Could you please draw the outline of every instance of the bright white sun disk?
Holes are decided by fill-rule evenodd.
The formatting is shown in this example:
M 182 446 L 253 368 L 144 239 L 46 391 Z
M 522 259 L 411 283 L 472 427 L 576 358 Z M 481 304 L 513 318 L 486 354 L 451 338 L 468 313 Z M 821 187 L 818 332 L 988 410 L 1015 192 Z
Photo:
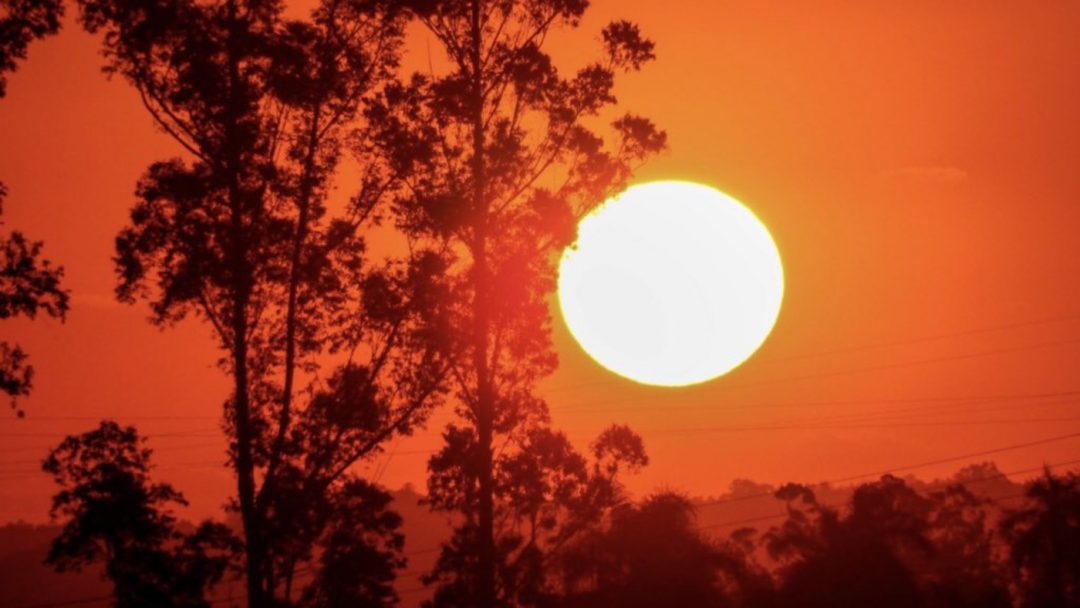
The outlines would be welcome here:
M 771 331 L 779 313 L 784 287 L 783 271 L 777 247 L 765 226 L 745 205 L 715 189 L 690 182 L 665 181 L 636 185 L 605 203 L 581 221 L 576 245 L 565 250 L 560 266 L 558 294 L 563 315 L 572 334 L 587 353 L 605 368 L 641 383 L 668 386 L 688 385 L 708 381 L 737 367 L 757 350 Z

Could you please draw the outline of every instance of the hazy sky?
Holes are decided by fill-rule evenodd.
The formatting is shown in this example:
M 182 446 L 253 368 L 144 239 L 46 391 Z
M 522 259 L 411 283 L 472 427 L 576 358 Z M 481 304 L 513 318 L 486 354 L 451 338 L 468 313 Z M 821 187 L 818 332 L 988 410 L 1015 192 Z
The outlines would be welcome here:
M 580 29 L 552 39 L 556 58 L 571 69 L 590 57 L 601 25 L 618 16 L 638 21 L 657 44 L 658 61 L 619 85 L 622 107 L 649 116 L 669 133 L 671 150 L 642 169 L 637 179 L 691 179 L 718 187 L 748 204 L 771 229 L 784 259 L 788 289 L 776 330 L 755 358 L 725 378 L 689 390 L 639 387 L 600 369 L 579 350 L 557 318 L 555 340 L 562 367 L 544 386 L 556 423 L 582 445 L 610 422 L 628 423 L 645 437 L 653 464 L 630 484 L 637 493 L 662 487 L 718 495 L 736 476 L 768 481 L 831 479 L 1080 431 L 1078 363 L 1080 359 L 1080 117 L 1080 3 L 908 2 L 898 3 L 597 0 Z M 147 309 L 113 302 L 112 240 L 125 221 L 136 179 L 151 161 L 180 153 L 151 123 L 131 88 L 100 74 L 96 41 L 69 23 L 62 35 L 34 45 L 0 105 L 0 177 L 10 189 L 3 221 L 47 242 L 47 254 L 66 267 L 74 305 L 68 322 L 9 323 L 3 330 L 29 350 L 37 372 L 35 392 L 23 404 L 29 419 L 0 416 L 0 519 L 45 520 L 51 483 L 34 464 L 63 434 L 91 428 L 104 415 L 135 424 L 153 437 L 160 475 L 189 495 L 194 516 L 215 513 L 233 484 L 223 462 L 218 416 L 229 386 L 218 369 L 209 330 L 193 321 L 162 332 L 146 323 Z M 446 417 L 369 467 L 386 485 L 423 484 L 425 460 Z M 1080 439 L 994 455 L 1006 471 L 1077 457 Z M 418 35 L 411 37 L 409 65 L 426 65 L 430 46 Z M 958 467 L 951 464 L 917 471 L 930 477 Z

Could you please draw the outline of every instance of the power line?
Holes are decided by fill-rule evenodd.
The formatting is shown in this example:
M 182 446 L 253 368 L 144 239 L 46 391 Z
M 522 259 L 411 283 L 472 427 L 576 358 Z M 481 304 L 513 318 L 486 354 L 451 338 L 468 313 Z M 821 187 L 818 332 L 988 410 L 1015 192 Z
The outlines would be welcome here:
M 876 477 L 900 471 L 909 471 L 968 459 L 981 457 L 1004 452 L 1033 447 L 1080 437 L 1080 431 L 1068 434 L 1055 436 L 1037 440 L 995 448 L 927 461 L 915 464 L 893 467 L 877 471 L 846 476 L 806 485 L 809 488 L 816 488 L 853 481 L 869 477 Z M 698 507 L 713 506 L 772 496 L 773 492 L 764 492 L 708 501 L 699 503 Z
M 1073 438 L 1080 437 L 1080 432 L 1052 437 L 975 452 L 908 465 L 899 466 L 881 471 L 859 474 L 806 485 L 809 488 L 816 488 L 834 484 L 847 482 L 868 477 L 877 477 L 897 471 L 909 471 L 951 462 L 1046 444 Z M 694 505 L 698 508 L 743 501 L 749 499 L 774 496 L 774 492 L 766 492 L 700 502 Z M 405 554 L 406 556 L 442 550 L 440 546 L 415 551 Z M 1028 470 L 1008 472 L 1002 475 L 1020 474 Z M 1068 461 L 1051 466 L 1063 466 L 1075 461 Z M 1036 470 L 1043 468 L 1039 466 Z
M 933 410 L 964 405 L 976 405 L 981 402 L 991 402 L 1021 399 L 1047 399 L 1057 397 L 1080 396 L 1080 390 L 1033 393 L 1016 393 L 1000 395 L 979 395 L 903 398 L 878 398 L 855 400 L 801 401 L 773 403 L 754 403 L 719 407 L 714 404 L 679 406 L 679 410 L 698 409 L 712 409 L 718 411 L 777 408 L 804 408 L 812 406 L 851 406 L 899 403 L 913 404 L 918 403 L 934 404 L 920 408 L 915 407 L 867 413 L 866 416 L 905 411 Z M 219 437 L 226 438 L 219 429 L 202 429 L 146 434 L 146 438 Z M 646 403 L 642 406 L 607 408 L 601 411 L 646 411 L 667 406 L 650 404 L 655 399 L 631 400 L 630 403 Z M 613 403 L 627 403 L 626 399 L 614 399 L 595 402 L 582 402 L 560 406 L 552 406 L 552 410 L 581 409 L 585 406 Z M 64 433 L 60 431 L 55 433 L 40 432 L 0 434 L 7 437 L 55 437 Z M 2 446 L 0 453 L 31 450 L 37 450 L 37 446 Z M 155 451 L 171 449 L 184 449 L 180 446 L 154 447 Z M 1019 404 L 1014 407 L 1026 407 L 1045 404 Z M 194 447 L 218 444 L 199 444 Z
M 1080 343 L 1080 338 L 1039 343 L 1004 349 L 968 353 L 846 370 L 839 370 L 818 374 L 781 378 L 737 385 L 731 385 L 725 388 L 736 388 L 781 382 L 826 377 L 843 374 L 898 368 L 937 362 L 955 360 L 1041 348 L 1051 346 Z M 985 328 L 980 328 L 958 332 L 914 339 L 907 342 L 916 342 L 940 339 L 944 337 L 966 335 L 1029 325 L 1036 325 L 1070 319 L 1080 318 L 1080 314 L 1066 317 L 1021 322 Z M 220 429 L 215 428 L 166 433 L 149 434 L 145 437 L 205 437 L 220 436 Z M 552 406 L 552 410 L 565 410 L 585 406 L 616 402 L 625 403 L 625 400 L 609 400 L 598 402 L 573 404 L 568 406 Z M 57 433 L 2 433 L 0 437 L 55 437 Z M 150 420 L 203 419 L 210 417 L 146 416 L 141 418 Z M 85 416 L 83 417 L 67 417 L 71 419 L 96 419 L 96 417 Z M 20 448 L 0 450 L 0 452 L 14 451 Z M 861 348 L 872 348 L 880 345 L 869 345 Z M 65 417 L 55 417 L 56 421 Z M 792 406 L 806 405 L 797 403 Z M 903 342 L 895 342 L 889 344 L 899 344 Z M 764 407 L 759 405 L 746 407 Z
M 1078 405 L 1080 401 L 1074 400 L 1058 400 L 1060 401 L 1027 402 L 985 407 L 971 407 L 967 409 L 952 409 L 979 405 L 978 403 L 962 402 L 915 408 L 901 408 L 797 418 L 790 420 L 774 420 L 764 424 L 776 424 L 788 427 L 797 425 L 801 428 L 813 428 L 813 424 L 830 423 L 872 424 L 877 423 L 897 423 L 896 426 L 904 426 L 904 422 L 919 422 L 943 424 L 964 424 L 999 423 L 1003 420 L 979 418 L 975 420 L 967 419 L 956 421 L 940 420 L 941 416 L 973 415 L 982 416 L 987 413 L 1022 408 L 1026 410 L 1042 407 L 1057 407 Z M 1052 421 L 1048 419 L 1035 418 L 1008 421 L 1029 422 Z M 694 427 L 691 431 L 702 428 Z
M 798 376 L 732 385 L 727 388 L 741 388 L 772 384 L 779 382 L 797 381 L 811 379 L 818 379 L 853 374 L 900 369 L 934 363 L 957 361 L 1004 354 L 1008 354 L 1061 346 L 1080 344 L 1080 338 L 1054 340 L 1006 348 L 993 349 L 974 352 L 949 355 L 888 364 L 882 364 L 844 370 Z
M 848 346 L 815 353 L 807 353 L 782 357 L 770 360 L 779 362 L 784 361 L 795 360 L 885 348 L 910 345 L 972 335 L 975 335 L 1025 327 L 1053 324 L 1063 322 L 1080 320 L 1080 313 L 1060 316 L 984 327 L 930 335 L 902 340 L 898 340 L 861 345 Z
M 677 433 L 682 434 L 728 432 L 764 432 L 806 430 L 838 430 L 879 429 L 934 426 L 960 426 L 1006 424 L 1026 424 L 1056 422 L 1080 422 L 1080 417 L 1057 417 L 1055 418 L 1024 418 L 1002 419 L 909 421 L 884 419 L 879 423 L 875 423 L 874 419 L 864 420 L 852 420 L 845 423 L 823 424 L 818 419 L 804 419 L 792 424 L 773 424 L 715 427 L 662 428 L 639 427 L 634 430 L 652 435 Z M 380 468 L 380 478 L 385 472 L 394 456 L 427 455 L 437 452 L 440 448 L 400 451 L 390 454 Z M 1080 402 L 1068 401 L 1053 405 L 1072 405 Z M 983 410 L 975 410 L 967 413 L 981 414 Z M 1033 404 L 1017 404 L 1030 408 Z
M 886 398 L 881 397 L 852 400 L 799 401 L 753 403 L 719 406 L 715 403 L 677 406 L 679 410 L 706 409 L 721 411 L 748 409 L 789 408 L 804 408 L 810 406 L 853 406 L 887 404 L 901 404 L 930 403 L 947 405 L 954 402 L 976 402 L 1005 401 L 1021 399 L 1040 399 L 1073 396 L 1080 396 L 1080 390 L 1071 389 L 1059 391 L 1028 393 L 1012 393 L 1001 395 L 963 395 L 932 397 Z M 630 400 L 616 398 L 551 406 L 551 411 L 582 411 L 584 406 L 615 404 L 646 404 L 643 406 L 596 409 L 584 411 L 632 411 L 674 407 L 668 404 L 652 404 L 665 399 L 670 395 L 654 395 Z
M 231 471 L 225 463 L 215 462 L 206 464 L 168 465 L 152 466 L 151 471 L 183 471 L 208 470 Z M 14 471 L 6 475 L 0 472 L 0 481 L 13 481 L 31 479 L 40 479 L 50 476 L 46 472 L 40 470 L 36 471 Z
M 761 431 L 816 430 L 832 430 L 889 429 L 909 427 L 946 426 L 961 426 L 991 424 L 1009 424 L 1032 423 L 1061 422 L 1073 422 L 1080 421 L 1080 417 L 1063 417 L 1059 418 L 977 420 L 909 422 L 903 422 L 874 424 L 870 423 L 803 425 L 774 425 L 731 427 L 696 427 L 669 429 L 653 429 L 650 434 L 673 434 L 688 435 L 698 433 L 715 433 Z
M 800 418 L 793 421 L 748 425 L 679 428 L 637 427 L 640 432 L 652 434 L 733 432 L 885 428 L 897 428 L 927 426 L 1069 422 L 1080 420 L 1076 417 L 940 420 L 936 416 L 947 415 L 983 414 L 989 411 L 1059 405 L 1074 405 L 1080 402 L 1072 400 L 1045 401 L 1051 397 L 1078 395 L 1080 391 L 1051 392 L 943 398 L 933 397 L 895 400 L 819 402 L 850 405 L 883 402 L 914 403 L 934 403 L 930 406 L 898 408 L 873 412 Z M 376 474 L 381 478 L 394 456 L 432 454 L 441 448 L 432 449 L 393 450 L 387 454 L 385 460 L 376 466 Z M 977 408 L 964 411 L 946 411 L 947 409 L 979 404 L 974 400 L 1009 401 L 1022 398 L 1039 398 L 1042 402 L 1026 402 Z M 154 447 L 154 451 L 176 449 L 192 449 L 202 447 L 221 447 L 219 442 Z M 201 430 L 164 434 L 170 437 L 200 436 Z M 0 465 L 35 464 L 34 460 L 0 461 Z M 758 404 L 776 406 L 794 406 L 798 403 Z M 176 464 L 166 464 L 159 468 L 184 468 Z M 20 448 L 12 451 L 36 450 L 40 448 Z
M 918 337 L 909 339 L 849 346 L 831 350 L 793 355 L 770 360 L 768 361 L 783 361 L 828 356 L 836 354 L 920 343 L 1031 326 L 1045 325 L 1069 321 L 1080 320 L 1080 314 L 1065 315 L 968 329 L 952 332 Z M 130 415 L 96 416 L 75 415 L 63 416 L 31 416 L 20 420 L 20 422 L 41 421 L 92 421 L 107 418 L 130 420 L 213 420 L 220 419 L 220 415 Z M 964 358 L 993 355 L 1054 346 L 1071 344 L 1080 342 L 1080 338 L 1038 343 L 1017 347 L 890 364 L 887 367 L 913 365 Z M 556 392 L 611 382 L 613 379 L 546 388 L 545 392 Z M 852 373 L 880 369 L 876 366 L 872 368 L 862 368 L 855 370 L 839 370 L 828 375 Z M 820 376 L 819 375 L 797 377 L 801 379 Z M 737 388 L 745 385 L 736 385 L 729 388 Z
M 205 447 L 221 447 L 223 442 L 199 442 L 201 443 L 188 444 L 156 446 L 151 449 L 155 453 L 162 451 L 182 450 Z M 4 446 L 5 449 L 0 448 L 0 454 L 13 453 L 32 451 L 46 451 L 54 447 L 54 443 L 45 445 L 23 446 Z M 220 435 L 221 439 L 226 439 L 224 435 Z
M 180 431 L 157 433 L 141 435 L 146 438 L 196 437 L 211 436 L 221 436 L 221 429 L 217 428 L 211 428 L 209 429 L 193 429 Z M 25 437 L 47 437 L 51 438 L 59 435 L 63 436 L 66 434 L 62 431 L 50 433 L 44 432 L 20 433 L 0 433 L 0 437 L 14 438 Z
M 815 420 L 801 420 L 794 424 L 775 424 L 728 426 L 669 428 L 645 427 L 636 430 L 652 435 L 720 433 L 735 432 L 756 432 L 806 430 L 880 429 L 933 426 L 954 426 L 1008 424 L 1035 424 L 1053 422 L 1080 422 L 1080 417 L 1055 417 L 1053 418 L 1027 418 L 968 420 L 929 420 L 923 421 L 883 420 L 879 422 L 872 420 L 855 420 L 842 423 L 819 423 Z M 386 458 L 376 464 L 373 480 L 377 481 L 384 475 L 393 457 L 400 456 L 433 454 L 441 448 L 389 451 Z M 168 463 L 154 466 L 154 470 L 194 469 L 205 468 L 227 467 L 227 463 L 216 461 L 203 463 Z M 39 465 L 41 460 L 24 460 L 0 461 L 0 467 L 16 465 Z M 3 475 L 4 471 L 0 468 L 0 479 L 12 479 Z M 202 444 L 215 447 L 219 444 Z M 9 471 L 13 473 L 21 473 L 24 471 Z M 974 411 L 969 413 L 977 414 L 981 412 Z
M 16 421 L 21 424 L 39 421 L 76 421 L 123 420 L 160 421 L 191 420 L 216 420 L 221 419 L 221 415 L 135 415 L 119 414 L 95 416 L 85 415 L 51 416 L 40 416 L 29 414 Z
M 998 405 L 1002 400 L 966 399 L 949 402 L 938 402 L 933 405 L 915 406 L 882 410 L 840 414 L 815 418 L 819 420 L 825 419 L 856 418 L 864 419 L 871 418 L 879 419 L 884 417 L 895 418 L 907 418 L 915 416 L 967 413 L 980 414 L 990 411 L 997 411 L 1021 408 L 1028 409 L 1038 407 L 1046 407 L 1072 405 L 1079 403 L 1074 395 L 1080 396 L 1076 391 L 1067 393 L 1060 393 L 1061 397 L 1053 399 L 1044 396 L 1042 400 L 1034 401 L 1026 401 L 1004 405 Z M 976 406 L 972 409 L 956 411 L 951 408 L 963 407 Z M 1063 398 L 1069 394 L 1069 398 Z
M 1006 472 L 962 482 L 954 482 L 944 481 L 937 483 L 928 484 L 925 489 L 945 486 L 958 485 L 966 487 L 971 484 L 1005 478 L 1011 475 L 1023 474 L 1046 469 L 1050 470 L 1060 467 L 1080 463 L 1080 458 L 1070 460 Z M 697 529 L 705 530 L 728 527 L 788 517 L 786 512 L 780 514 L 761 516 L 701 526 Z M 1024 496 L 1025 493 L 994 499 L 985 499 L 990 502 L 995 502 Z M 844 505 L 832 503 L 822 506 L 836 508 Z
M 888 363 L 849 369 L 828 371 L 819 373 L 765 379 L 749 382 L 719 385 L 718 389 L 728 390 L 771 385 L 775 384 L 827 378 L 878 371 L 887 371 L 937 363 L 958 361 L 984 357 L 1015 353 L 1054 347 L 1080 344 L 1080 338 L 1063 339 L 1047 341 L 1013 347 L 994 349 L 949 355 L 892 363 Z M 555 392 L 552 388 L 546 392 Z

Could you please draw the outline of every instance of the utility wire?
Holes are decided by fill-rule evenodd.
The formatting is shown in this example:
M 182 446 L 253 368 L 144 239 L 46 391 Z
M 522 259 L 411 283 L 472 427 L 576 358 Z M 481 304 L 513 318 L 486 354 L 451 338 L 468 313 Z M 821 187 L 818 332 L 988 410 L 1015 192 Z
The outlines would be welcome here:
M 975 458 L 1067 440 L 1080 437 L 1080 431 L 1036 440 L 989 449 L 907 465 L 898 466 L 876 471 L 841 477 L 806 485 L 811 489 L 863 479 L 869 477 L 878 477 L 900 471 L 908 471 Z M 772 496 L 773 492 L 764 492 L 708 501 L 698 504 L 698 507 L 719 505 Z
M 1021 474 L 1044 470 L 1050 470 L 1064 466 L 1080 463 L 1080 458 L 1048 464 L 1037 467 L 1032 467 L 999 473 L 995 475 L 959 482 L 944 481 L 928 484 L 923 490 L 939 487 L 946 487 L 958 485 L 967 488 L 969 484 L 973 484 L 1005 478 L 1011 475 Z M 787 512 L 780 514 L 761 516 L 712 524 L 705 526 L 700 526 L 698 530 L 705 530 L 729 527 L 745 524 L 784 518 L 788 516 Z M 995 503 L 999 501 L 1023 497 L 1027 493 L 1021 493 L 1004 497 L 983 499 L 989 502 Z M 821 505 L 830 508 L 841 508 L 845 503 L 832 503 Z
M 967 402 L 955 402 L 915 408 L 900 408 L 871 412 L 800 418 L 787 422 L 781 421 L 749 425 L 674 428 L 670 427 L 638 427 L 639 431 L 651 434 L 771 431 L 885 428 L 897 428 L 927 426 L 971 425 L 992 424 L 1013 424 L 1080 421 L 1080 417 L 1057 417 L 1029 418 L 940 420 L 937 416 L 950 415 L 981 415 L 987 412 L 1021 408 L 1078 405 L 1080 401 L 1072 400 L 1034 402 L 1027 402 L 976 408 L 963 411 L 949 411 L 945 408 L 974 405 Z M 440 449 L 397 450 L 395 445 L 395 449 L 388 452 L 384 460 L 377 467 L 376 473 L 381 478 L 393 458 L 397 456 L 432 454 Z M 154 452 L 174 449 L 189 449 L 201 447 L 221 447 L 219 442 L 155 447 Z M 0 466 L 34 464 L 40 461 L 25 460 L 0 461 Z M 184 468 L 181 464 L 165 464 L 159 468 Z M 1066 391 L 1056 394 L 1067 395 L 1078 394 L 1077 391 Z M 1056 393 L 1043 393 L 1037 396 L 1044 398 L 1052 396 Z M 1012 398 L 1028 395 L 1007 395 L 1000 398 Z M 191 436 L 173 433 L 170 437 Z M 44 446 L 25 450 L 49 449 Z M 979 399 L 991 399 L 990 395 Z
M 1047 348 L 1080 344 L 1080 338 L 1069 338 L 1011 347 L 948 355 L 891 363 L 879 364 L 870 366 L 775 378 L 768 378 L 754 381 L 731 384 L 720 384 L 717 388 L 723 390 L 729 390 L 811 380 L 815 380 L 870 372 L 902 369 L 936 363 L 949 362 L 1030 351 Z M 552 388 L 545 393 L 555 392 Z M 560 408 L 555 409 L 572 409 L 566 407 Z M 610 382 L 606 380 L 603 384 Z

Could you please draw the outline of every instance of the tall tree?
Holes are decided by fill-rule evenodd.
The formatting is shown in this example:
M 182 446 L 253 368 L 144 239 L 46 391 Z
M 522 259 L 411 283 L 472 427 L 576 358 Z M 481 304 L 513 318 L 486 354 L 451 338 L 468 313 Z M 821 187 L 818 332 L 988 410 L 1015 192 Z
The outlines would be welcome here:
M 616 508 L 625 502 L 618 476 L 625 471 L 634 472 L 648 462 L 641 439 L 626 427 L 615 426 L 604 431 L 592 445 L 592 463 L 577 452 L 564 434 L 549 429 L 546 418 L 538 418 L 535 413 L 519 412 L 522 417 L 502 440 L 498 457 L 493 462 L 495 485 L 493 500 L 497 523 L 494 528 L 496 570 L 495 581 L 498 605 L 547 606 L 559 601 L 564 590 L 554 576 L 559 558 L 575 539 L 595 529 Z M 464 513 L 464 523 L 456 527 L 449 543 L 443 547 L 434 570 L 425 580 L 438 584 L 434 603 L 438 606 L 474 606 L 479 595 L 478 550 L 482 537 L 476 510 L 475 442 L 468 430 L 453 426 L 445 434 L 448 445 L 431 459 L 428 502 L 439 510 Z
M 62 488 L 53 499 L 51 516 L 66 520 L 60 535 L 52 543 L 47 562 L 60 571 L 77 570 L 91 563 L 103 562 L 106 577 L 112 581 L 117 608 L 138 608 L 148 606 L 191 608 L 209 606 L 206 595 L 209 588 L 221 580 L 235 547 L 231 534 L 223 525 L 206 522 L 189 535 L 179 532 L 170 507 L 186 504 L 183 496 L 169 485 L 150 481 L 151 453 L 133 427 L 122 427 L 111 421 L 103 421 L 96 430 L 67 438 L 48 455 L 42 466 Z
M 1043 476 L 1029 484 L 1026 494 L 1027 504 L 1008 513 L 1001 522 L 1002 533 L 1010 545 L 1009 556 L 1015 579 L 1021 606 L 1028 607 L 1062 608 L 1080 606 L 1080 475 L 1074 472 L 1058 476 L 1047 470 Z
M 12 231 L 0 242 L 0 320 L 21 316 L 35 318 L 40 310 L 52 317 L 63 319 L 68 309 L 69 294 L 61 286 L 62 268 L 53 265 L 41 256 L 42 242 L 28 240 L 20 231 Z M 54 34 L 59 30 L 64 5 L 58 0 L 0 0 L 0 99 L 6 95 L 7 73 L 15 70 L 19 61 L 26 58 L 28 46 L 33 40 Z M 28 363 L 28 356 L 19 346 L 3 341 L 0 345 L 0 390 L 12 397 L 12 408 L 16 406 L 15 398 L 27 395 L 32 387 L 33 369 Z M 0 215 L 7 190 L 0 182 Z M 24 413 L 17 409 L 18 416 Z
M 428 324 L 439 317 L 408 307 L 413 291 L 424 292 L 432 269 L 422 258 L 370 273 L 362 231 L 396 176 L 364 161 L 364 138 L 354 122 L 367 94 L 390 74 L 397 62 L 404 21 L 393 3 L 376 0 L 325 0 L 303 21 L 285 19 L 278 0 L 82 0 L 82 22 L 91 32 L 103 32 L 108 72 L 121 75 L 135 87 L 151 117 L 187 152 L 185 157 L 154 163 L 140 181 L 130 223 L 117 238 L 118 295 L 122 300 L 149 299 L 156 324 L 168 325 L 194 314 L 212 326 L 233 386 L 225 410 L 237 485 L 236 507 L 243 522 L 249 604 L 268 606 L 279 593 L 290 593 L 291 570 L 304 555 L 280 514 L 294 510 L 298 496 L 318 504 L 321 494 L 340 492 L 350 465 L 377 452 L 388 436 L 407 431 L 422 418 L 438 393 L 439 358 L 431 355 Z M 347 147 L 358 153 L 362 171 L 354 196 L 338 210 L 326 203 L 333 176 Z M 321 384 L 312 372 L 335 352 L 348 360 L 342 371 Z M 313 533 L 328 521 L 302 528 Z M 310 381 L 306 391 L 297 386 L 304 376 Z M 430 363 L 417 372 L 415 360 Z
M 626 182 L 636 164 L 665 146 L 665 136 L 646 119 L 629 115 L 614 120 L 606 139 L 590 128 L 615 101 L 614 82 L 617 72 L 637 69 L 653 58 L 653 46 L 629 21 L 614 22 L 603 30 L 603 57 L 569 76 L 561 75 L 542 46 L 555 28 L 577 26 L 588 4 L 585 0 L 417 0 L 411 3 L 418 17 L 445 52 L 448 66 L 442 75 L 414 76 L 408 85 L 389 91 L 372 115 L 382 126 L 379 146 L 388 152 L 388 165 L 405 176 L 406 186 L 396 205 L 397 224 L 415 242 L 427 245 L 447 257 L 447 285 L 451 293 L 454 365 L 451 373 L 460 422 L 446 430 L 447 447 L 430 461 L 435 494 L 446 477 L 453 478 L 454 499 L 438 499 L 434 506 L 462 512 L 471 537 L 455 585 L 467 591 L 458 604 L 490 608 L 508 601 L 496 582 L 504 563 L 496 536 L 500 462 L 496 446 L 506 439 L 523 448 L 548 421 L 547 405 L 533 394 L 535 384 L 557 365 L 550 346 L 547 295 L 553 290 L 556 255 L 574 240 L 576 221 Z

